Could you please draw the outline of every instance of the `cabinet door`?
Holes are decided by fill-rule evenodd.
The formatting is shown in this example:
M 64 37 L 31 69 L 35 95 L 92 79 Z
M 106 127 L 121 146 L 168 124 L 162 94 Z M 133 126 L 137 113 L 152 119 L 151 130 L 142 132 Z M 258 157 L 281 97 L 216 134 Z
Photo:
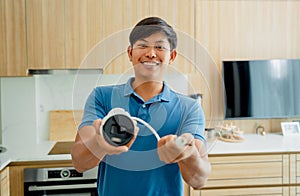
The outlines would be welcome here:
M 296 157 L 296 183 L 300 183 L 300 154 L 297 154 Z
M 66 48 L 66 68 L 98 68 L 101 66 L 98 64 L 80 64 L 88 54 L 90 50 L 97 46 L 98 43 L 102 40 L 103 36 L 103 21 L 102 0 L 65 0 L 66 34 L 66 42 L 65 40 Z
M 0 62 L 0 76 L 25 76 L 27 71 L 26 46 L 26 39 L 25 16 L 25 0 L 0 0 Z
M 195 22 L 194 19 L 194 11 L 195 1 L 193 0 L 186 1 L 178 0 L 163 0 L 165 1 L 157 0 L 150 0 L 150 15 L 156 16 L 160 17 L 165 20 L 174 28 L 177 34 L 178 40 L 177 51 L 178 53 L 176 59 L 170 69 L 175 69 L 178 71 L 185 73 L 191 73 L 195 72 L 196 68 L 194 64 L 195 60 L 195 45 L 196 43 L 194 37 Z
M 27 0 L 26 3 L 27 34 L 28 50 L 28 69 L 60 69 L 65 68 L 65 47 L 64 42 L 65 36 L 64 32 L 65 26 L 64 12 L 65 6 L 65 1 L 61 0 Z
M 9 194 L 9 169 L 8 167 L 6 168 L 0 172 L 0 196 L 8 196 Z
M 126 73 L 131 71 L 132 67 L 127 55 L 127 48 L 129 45 L 129 35 L 130 31 L 136 23 L 145 17 L 149 15 L 149 0 L 122 0 L 124 1 L 117 0 L 103 1 L 103 2 L 103 30 L 104 38 L 101 43 L 102 51 L 98 58 L 99 62 L 104 68 L 104 72 L 109 74 L 122 73 Z

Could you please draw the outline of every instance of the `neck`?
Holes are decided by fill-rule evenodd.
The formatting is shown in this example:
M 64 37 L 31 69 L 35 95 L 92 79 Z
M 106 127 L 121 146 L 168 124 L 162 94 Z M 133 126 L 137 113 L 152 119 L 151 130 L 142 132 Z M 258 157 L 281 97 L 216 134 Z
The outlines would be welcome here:
M 132 86 L 135 92 L 142 97 L 144 101 L 146 101 L 157 95 L 162 92 L 163 88 L 163 82 L 161 81 L 135 81 L 137 80 L 133 81 Z

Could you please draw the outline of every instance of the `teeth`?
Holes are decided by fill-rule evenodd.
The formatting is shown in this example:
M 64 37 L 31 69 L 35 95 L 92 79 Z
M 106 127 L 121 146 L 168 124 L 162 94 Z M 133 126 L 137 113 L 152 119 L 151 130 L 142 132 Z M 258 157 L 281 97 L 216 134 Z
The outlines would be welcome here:
M 142 64 L 149 66 L 155 66 L 159 65 L 159 63 L 153 62 L 142 62 Z

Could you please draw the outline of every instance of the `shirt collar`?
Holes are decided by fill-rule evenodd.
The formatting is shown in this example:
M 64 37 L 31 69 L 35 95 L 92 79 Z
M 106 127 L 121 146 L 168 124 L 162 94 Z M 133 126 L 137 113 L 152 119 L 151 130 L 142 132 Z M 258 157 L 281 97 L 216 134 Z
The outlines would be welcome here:
M 163 85 L 164 87 L 162 93 L 161 93 L 155 97 L 156 101 L 166 101 L 166 102 L 170 101 L 170 89 L 165 81 L 163 81 Z M 137 96 L 138 96 L 134 91 L 131 85 L 132 81 L 133 83 L 134 77 L 133 77 L 129 79 L 125 85 L 124 90 L 124 95 L 125 97 L 129 96 L 133 94 Z

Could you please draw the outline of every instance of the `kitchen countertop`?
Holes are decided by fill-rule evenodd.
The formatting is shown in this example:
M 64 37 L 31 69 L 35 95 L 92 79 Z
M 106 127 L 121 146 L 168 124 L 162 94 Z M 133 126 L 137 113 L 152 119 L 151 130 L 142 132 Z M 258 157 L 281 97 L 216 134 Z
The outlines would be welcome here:
M 48 154 L 56 142 L 46 141 L 45 142 L 41 142 L 37 144 L 28 143 L 24 144 L 24 143 L 15 142 L 15 143 L 4 147 L 8 150 L 4 153 L 0 153 L 0 171 L 11 162 L 20 162 L 27 161 L 25 162 L 36 161 L 42 161 L 63 160 L 71 160 L 71 156 L 70 154 L 66 154 L 48 155 Z
M 208 151 L 209 155 L 213 155 L 236 154 L 241 154 L 264 153 L 295 153 L 300 152 L 300 135 L 286 136 L 281 135 L 283 134 L 277 134 L 266 134 L 265 136 L 256 134 L 246 134 L 243 136 L 244 140 L 242 142 L 236 143 L 225 142 L 217 140 L 213 142 L 208 142 Z
M 217 140 L 216 141 L 208 142 L 208 151 L 209 155 L 243 154 L 262 153 L 293 153 L 300 152 L 300 135 L 288 136 L 283 136 L 280 134 L 268 134 L 264 136 L 259 135 L 255 134 L 245 134 L 243 137 L 245 141 L 237 143 L 233 143 L 225 142 Z M 55 144 L 55 142 L 46 141 L 38 144 L 27 144 L 16 142 L 8 146 L 4 146 L 8 149 L 5 153 L 0 153 L 0 171 L 11 162 L 36 161 L 49 161 L 53 160 L 57 161 L 62 160 L 71 160 L 71 155 L 69 154 L 48 155 L 49 152 Z

